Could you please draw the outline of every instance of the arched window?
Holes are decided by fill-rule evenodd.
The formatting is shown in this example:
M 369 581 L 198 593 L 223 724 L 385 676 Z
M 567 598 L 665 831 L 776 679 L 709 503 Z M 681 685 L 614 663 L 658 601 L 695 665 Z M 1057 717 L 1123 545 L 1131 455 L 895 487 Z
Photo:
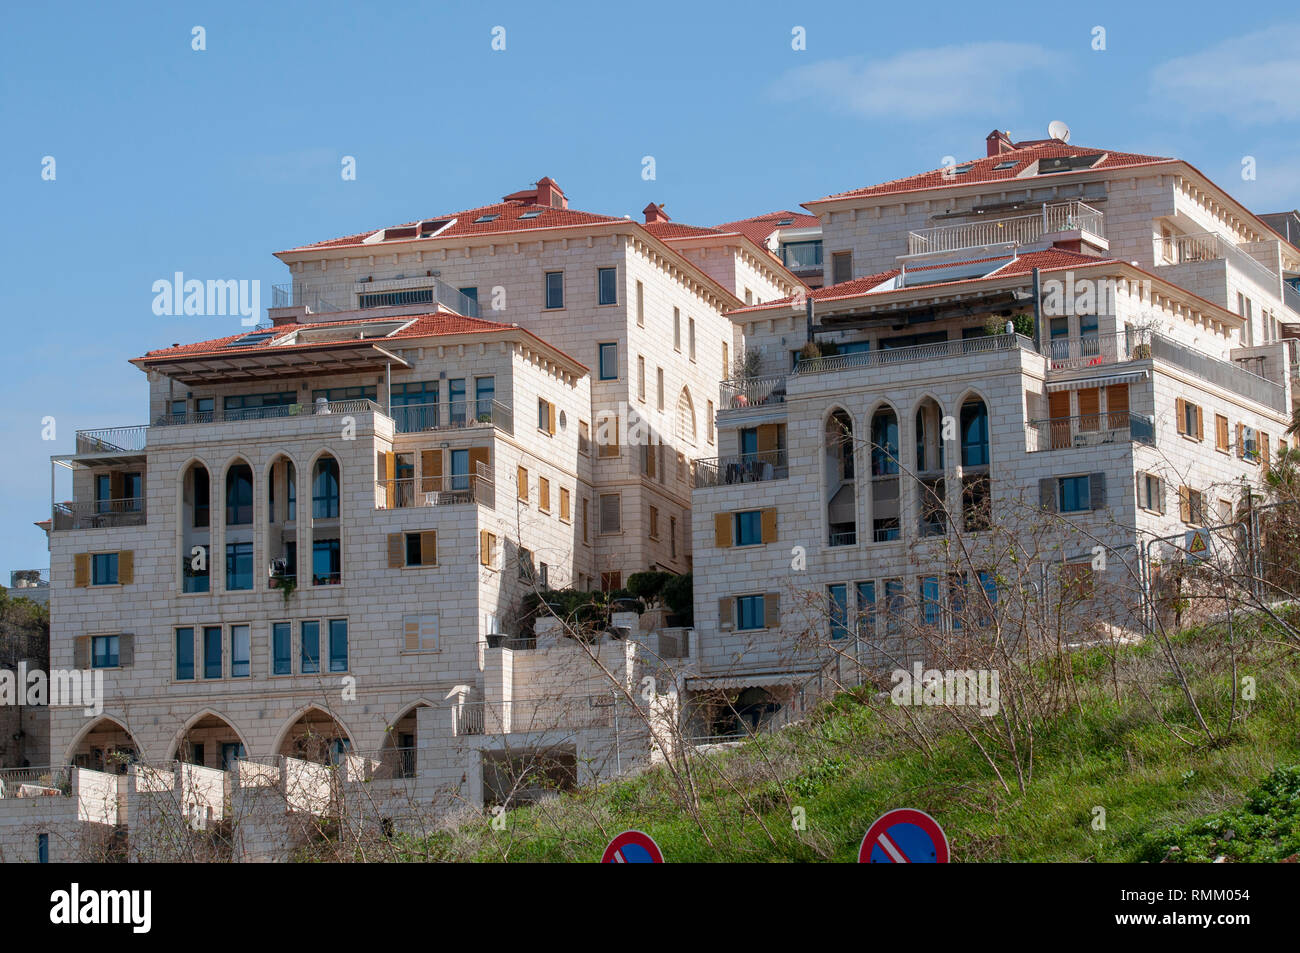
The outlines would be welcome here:
M 961 462 L 963 467 L 987 466 L 990 462 L 989 445 L 988 418 L 986 406 L 982 400 L 975 398 L 963 403 L 960 416 L 961 436 Z
M 317 462 L 313 476 L 312 486 L 313 500 L 313 519 L 337 518 L 339 514 L 339 504 L 340 490 L 339 469 L 337 461 L 331 457 L 324 457 Z
M 243 462 L 231 466 L 227 472 L 226 489 L 226 524 L 231 526 L 252 524 L 253 518 L 253 477 L 251 467 Z
M 899 440 L 897 416 L 891 408 L 883 408 L 876 412 L 872 419 L 871 431 L 872 455 L 872 476 L 878 476 L 895 474 L 899 473 Z
M 696 422 L 693 404 L 689 389 L 684 387 L 679 395 L 677 406 L 677 434 L 679 438 L 686 440 L 693 444 L 696 442 Z

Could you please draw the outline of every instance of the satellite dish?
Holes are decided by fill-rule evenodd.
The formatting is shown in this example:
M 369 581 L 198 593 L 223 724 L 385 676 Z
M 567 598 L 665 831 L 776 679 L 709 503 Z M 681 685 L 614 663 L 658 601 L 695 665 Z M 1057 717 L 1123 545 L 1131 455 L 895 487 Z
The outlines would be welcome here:
M 1060 141 L 1064 143 L 1068 143 L 1070 136 L 1070 130 L 1067 124 L 1059 120 L 1053 120 L 1049 125 L 1048 129 L 1049 137 Z

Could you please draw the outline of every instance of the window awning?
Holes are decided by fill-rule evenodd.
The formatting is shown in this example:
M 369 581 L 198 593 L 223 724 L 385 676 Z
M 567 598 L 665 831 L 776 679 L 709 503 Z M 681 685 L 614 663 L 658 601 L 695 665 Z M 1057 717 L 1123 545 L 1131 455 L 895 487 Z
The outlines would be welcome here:
M 1149 372 L 1144 369 L 1130 372 L 1109 375 L 1050 382 L 1046 384 L 1047 392 L 1068 391 L 1135 383 L 1146 380 L 1149 376 Z
M 267 347 L 229 354 L 218 351 L 207 351 L 195 354 L 182 352 L 173 357 L 164 354 L 131 362 L 144 369 L 158 372 L 184 384 L 225 383 L 317 375 L 353 373 L 376 370 L 383 371 L 386 365 L 405 368 L 410 364 L 399 356 L 369 340 L 353 341 L 283 347 Z

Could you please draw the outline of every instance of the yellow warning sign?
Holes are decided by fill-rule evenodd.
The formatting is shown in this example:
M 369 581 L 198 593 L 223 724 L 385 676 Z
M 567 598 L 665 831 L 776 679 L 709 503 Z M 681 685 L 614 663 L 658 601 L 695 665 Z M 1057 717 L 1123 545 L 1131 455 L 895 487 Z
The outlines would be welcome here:
M 1204 554 L 1207 550 L 1207 544 L 1204 538 L 1201 534 L 1197 533 L 1192 536 L 1189 548 L 1189 552 L 1197 555 Z

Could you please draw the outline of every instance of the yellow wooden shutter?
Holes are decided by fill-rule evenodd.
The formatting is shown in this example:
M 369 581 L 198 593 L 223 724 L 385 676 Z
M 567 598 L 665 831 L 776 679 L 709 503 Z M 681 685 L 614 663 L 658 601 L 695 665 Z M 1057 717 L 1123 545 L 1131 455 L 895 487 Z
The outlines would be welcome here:
M 553 436 L 556 431 L 556 408 L 554 403 L 547 402 L 548 412 L 548 425 L 547 429 L 549 434 Z
M 719 626 L 732 624 L 733 610 L 732 611 L 733 601 L 730 597 L 723 597 L 718 599 Z
M 133 551 L 119 551 L 118 556 L 118 583 L 122 585 L 128 585 L 133 583 Z
M 74 639 L 73 646 L 73 667 L 76 669 L 86 669 L 90 667 L 90 636 L 79 636 Z
M 560 519 L 568 522 L 571 518 L 571 498 L 570 491 L 566 488 L 560 488 Z
M 527 501 L 529 497 L 528 478 L 528 471 L 520 465 L 517 469 L 517 496 L 519 500 Z
M 417 651 L 421 648 L 420 637 L 420 625 L 418 617 L 409 616 L 404 619 L 404 647 L 406 651 Z
M 115 471 L 110 474 L 110 498 L 114 500 L 122 499 L 124 491 L 123 486 L 123 473 Z
M 395 453 L 388 451 L 384 451 L 384 465 L 386 493 L 386 506 L 391 509 L 396 505 L 397 493 L 395 479 Z
M 1198 440 L 1204 440 L 1204 422 L 1203 409 L 1200 405 L 1196 405 L 1196 423 L 1197 431 L 1196 436 Z
M 768 508 L 761 511 L 762 541 L 764 544 L 776 541 L 777 537 L 777 512 L 776 508 Z
M 404 540 L 404 534 L 400 533 L 392 533 L 387 536 L 388 562 L 388 568 L 401 568 L 405 563 Z
M 1078 399 L 1079 417 L 1084 418 L 1080 422 L 1080 429 L 1087 430 L 1093 430 L 1098 429 L 1098 421 L 1096 416 L 1100 409 L 1100 390 L 1094 387 L 1080 389 L 1077 393 Z
M 1236 425 L 1235 435 L 1236 437 L 1236 448 L 1237 456 L 1244 459 L 1245 455 L 1245 449 L 1243 432 L 1244 426 L 1240 421 Z
M 543 511 L 549 512 L 550 508 L 550 487 L 549 480 L 539 477 L 538 483 L 539 493 L 539 508 Z
M 732 544 L 732 528 L 731 524 L 732 516 L 728 513 L 718 513 L 714 515 L 715 527 L 715 546 L 719 548 L 729 548 Z
M 779 627 L 780 621 L 780 593 L 774 592 L 764 593 L 764 601 L 765 615 L 764 624 L 766 628 L 775 628 Z
M 1177 432 L 1182 435 L 1187 433 L 1186 426 L 1185 400 L 1181 398 L 1176 398 L 1176 414 Z
M 1183 522 L 1187 523 L 1191 523 L 1191 504 L 1189 487 L 1184 486 L 1179 486 L 1179 497 L 1180 517 Z
M 422 493 L 437 492 L 442 489 L 442 449 L 426 449 L 421 452 L 422 486 Z
M 490 532 L 485 530 L 480 532 L 480 560 L 482 565 L 490 568 L 492 565 L 492 545 L 494 538 Z
M 436 531 L 424 531 L 420 533 L 421 547 L 421 559 L 422 565 L 435 565 L 437 562 L 437 535 Z
M 87 587 L 90 583 L 90 553 L 77 553 L 74 558 L 74 587 Z

